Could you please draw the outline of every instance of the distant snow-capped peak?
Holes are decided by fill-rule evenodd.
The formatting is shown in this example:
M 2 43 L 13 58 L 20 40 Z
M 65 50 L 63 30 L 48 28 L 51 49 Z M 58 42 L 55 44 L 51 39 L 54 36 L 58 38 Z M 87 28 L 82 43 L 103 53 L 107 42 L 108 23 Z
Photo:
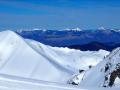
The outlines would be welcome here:
M 81 30 L 78 26 L 77 28 L 72 28 L 74 29 L 67 28 L 63 30 L 72 31 L 82 31 L 82 28 Z
M 81 29 L 77 27 L 78 28 L 71 29 L 74 31 L 83 31 Z
M 46 29 L 44 28 L 33 28 L 32 30 L 34 31 L 39 30 L 46 31 Z
M 21 33 L 23 31 L 46 31 L 46 29 L 44 28 L 35 28 L 31 29 L 19 29 L 16 31 Z
M 102 26 L 97 29 L 101 30 L 107 30 Z
M 34 28 L 31 30 L 43 30 L 40 28 Z

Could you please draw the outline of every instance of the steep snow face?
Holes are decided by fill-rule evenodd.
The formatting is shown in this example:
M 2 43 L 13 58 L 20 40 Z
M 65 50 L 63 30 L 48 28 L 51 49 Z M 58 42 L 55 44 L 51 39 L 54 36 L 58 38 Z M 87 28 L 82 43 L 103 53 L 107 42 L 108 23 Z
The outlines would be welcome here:
M 55 82 L 65 82 L 68 76 L 69 78 L 73 72 L 69 70 L 65 69 L 60 65 L 59 66 L 54 64 L 55 62 L 50 61 L 49 58 L 47 58 L 41 54 L 38 53 L 33 49 L 20 37 L 13 32 L 9 31 L 5 31 L 0 33 L 0 73 L 12 75 L 23 77 L 38 79 L 43 80 Z
M 35 41 L 29 40 L 25 40 L 21 37 L 15 33 L 11 31 L 3 31 L 5 32 L 0 32 L 0 72 L 1 74 L 5 74 L 17 76 L 22 77 L 36 79 L 41 80 L 54 82 L 65 83 L 71 78 L 71 76 L 78 72 L 82 69 L 87 70 L 90 65 L 94 66 L 95 65 L 101 61 L 104 56 L 105 54 L 106 56 L 109 52 L 102 50 L 101 50 L 97 52 L 92 52 L 88 51 L 84 52 L 77 50 L 65 48 L 60 48 L 47 46 L 42 44 Z
M 93 85 L 93 87 L 97 86 L 95 87 L 105 86 L 103 87 L 112 86 L 119 87 L 120 85 L 120 78 L 119 80 L 120 72 L 120 47 L 118 47 L 118 48 L 112 51 L 106 58 L 93 68 L 86 73 L 83 79 L 83 81 L 81 81 L 80 85 L 83 86 L 88 86 L 92 87 Z

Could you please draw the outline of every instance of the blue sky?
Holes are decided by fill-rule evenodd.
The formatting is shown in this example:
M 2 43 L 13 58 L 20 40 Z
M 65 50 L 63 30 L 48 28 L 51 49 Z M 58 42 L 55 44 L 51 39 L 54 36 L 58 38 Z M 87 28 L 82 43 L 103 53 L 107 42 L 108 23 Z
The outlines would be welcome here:
M 57 29 L 72 28 L 79 27 L 83 29 L 88 29 L 97 28 L 102 26 L 108 28 L 120 28 L 120 0 L 0 0 L 0 29 L 11 29 L 30 28 L 40 28 L 53 29 Z

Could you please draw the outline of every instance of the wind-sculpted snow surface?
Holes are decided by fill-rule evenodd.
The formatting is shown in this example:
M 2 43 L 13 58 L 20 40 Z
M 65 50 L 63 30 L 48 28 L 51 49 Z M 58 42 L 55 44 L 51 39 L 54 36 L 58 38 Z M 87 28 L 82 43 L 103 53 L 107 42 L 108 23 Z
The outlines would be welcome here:
M 2 79 L 1 75 L 6 75 L 16 77 L 32 79 L 44 81 L 57 83 L 61 83 L 66 85 L 69 80 L 75 75 L 79 73 L 80 70 L 88 70 L 90 66 L 94 66 L 100 62 L 104 57 L 105 56 L 109 54 L 109 52 L 103 50 L 95 51 L 82 51 L 71 49 L 65 48 L 61 48 L 48 46 L 32 40 L 26 40 L 21 37 L 15 33 L 11 31 L 2 31 L 4 32 L 0 32 L 0 77 L 3 81 L 3 83 L 0 79 L 1 83 L 0 84 L 1 87 L 5 85 L 10 84 L 14 86 L 14 84 L 17 85 L 16 81 L 15 83 L 6 81 L 5 80 L 4 78 Z M 63 88 L 57 89 L 53 88 L 53 90 L 58 90 L 63 89 L 61 90 L 66 90 L 69 88 Z M 11 81 L 15 79 L 16 78 L 12 78 Z M 25 89 L 23 88 L 22 88 L 23 90 Z

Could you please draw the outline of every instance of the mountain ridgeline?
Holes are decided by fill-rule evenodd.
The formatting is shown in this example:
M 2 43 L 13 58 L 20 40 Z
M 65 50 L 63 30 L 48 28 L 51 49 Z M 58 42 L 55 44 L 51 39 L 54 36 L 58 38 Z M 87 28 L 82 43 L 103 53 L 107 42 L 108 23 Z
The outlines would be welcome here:
M 32 39 L 40 42 L 44 44 L 49 45 L 56 47 L 68 47 L 74 49 L 79 49 L 84 51 L 89 50 L 96 51 L 100 49 L 102 49 L 106 50 L 111 51 L 115 48 L 120 46 L 120 32 L 119 30 L 115 30 L 109 29 L 103 30 L 97 29 L 99 30 L 84 30 L 80 31 L 72 30 L 29 30 L 25 31 L 25 30 L 20 31 L 16 31 L 16 33 L 17 33 L 23 37 L 28 39 Z

